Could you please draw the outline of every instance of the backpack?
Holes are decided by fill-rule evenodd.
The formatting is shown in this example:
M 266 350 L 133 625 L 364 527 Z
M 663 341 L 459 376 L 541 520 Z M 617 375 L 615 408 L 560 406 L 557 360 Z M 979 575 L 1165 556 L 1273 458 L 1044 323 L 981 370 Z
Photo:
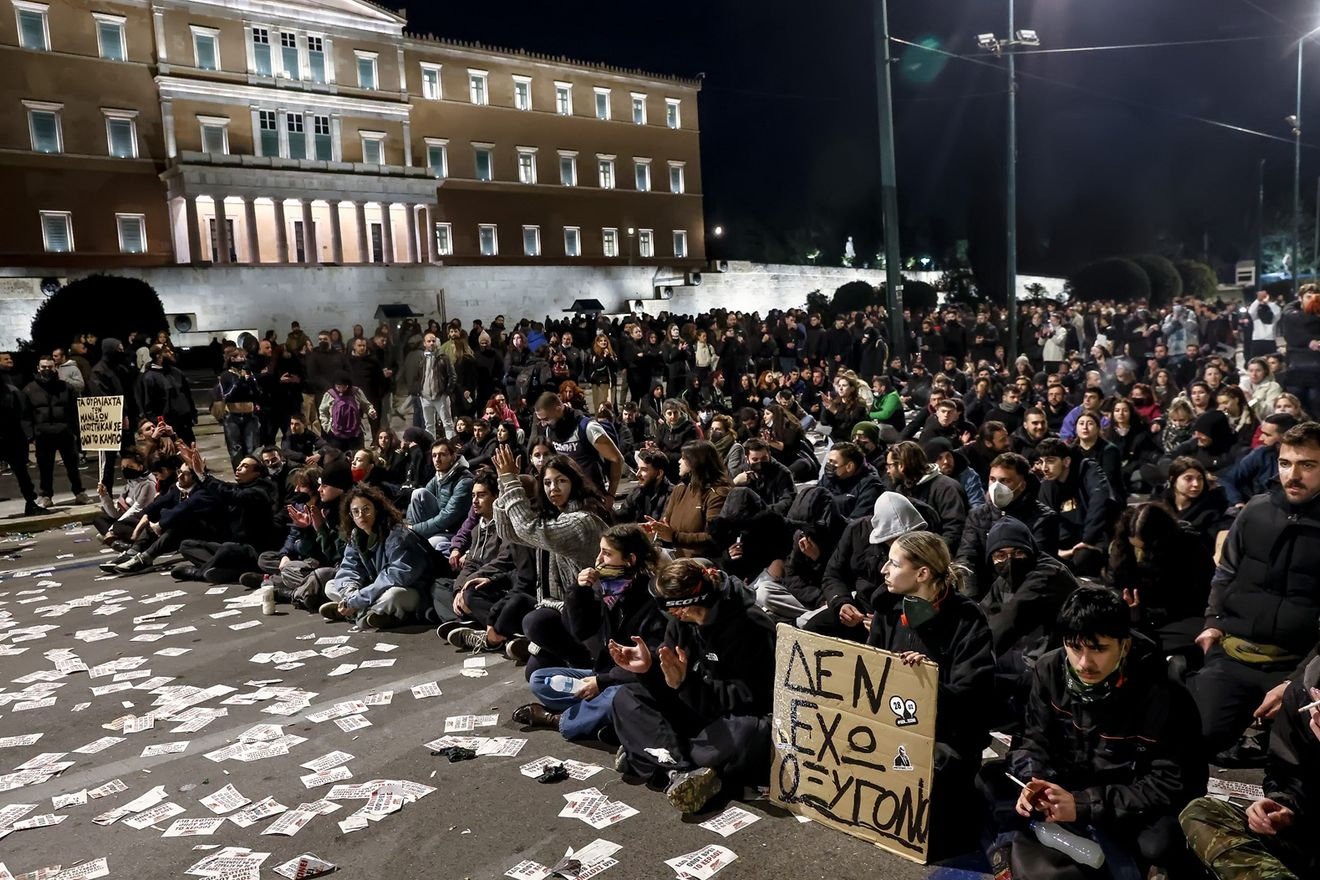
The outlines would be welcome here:
M 1275 316 L 1272 308 L 1267 302 L 1260 302 L 1257 308 L 1256 320 L 1262 324 L 1266 325 L 1270 325 L 1274 322 Z
M 594 419 L 589 416 L 583 416 L 579 422 L 578 429 L 579 439 L 584 448 L 592 446 L 589 441 L 587 433 L 588 424 L 594 420 L 603 428 L 616 447 L 622 449 L 617 428 L 612 421 L 604 419 Z
M 332 400 L 329 430 L 332 435 L 339 438 L 348 438 L 360 436 L 362 411 L 361 406 L 354 391 L 341 396 L 336 390 L 331 389 Z
M 823 547 L 831 547 L 838 541 L 848 522 L 835 510 L 830 492 L 825 487 L 813 486 L 797 493 L 786 515 L 787 520 L 804 534 Z

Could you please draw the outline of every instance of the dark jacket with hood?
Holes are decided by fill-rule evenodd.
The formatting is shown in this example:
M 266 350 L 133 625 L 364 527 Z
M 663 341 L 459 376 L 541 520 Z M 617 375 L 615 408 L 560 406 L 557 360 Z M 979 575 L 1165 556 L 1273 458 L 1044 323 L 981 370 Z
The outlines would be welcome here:
M 1213 547 L 1207 547 L 1202 537 L 1187 523 L 1177 522 L 1175 531 L 1146 540 L 1140 561 L 1129 546 L 1119 547 L 1118 540 L 1112 543 L 1108 576 L 1109 585 L 1117 591 L 1136 590 L 1139 596 L 1139 604 L 1132 609 L 1135 626 L 1154 639 L 1166 653 L 1187 648 L 1196 634 L 1202 630 L 1202 620 L 1214 571 Z
M 855 520 L 847 526 L 825 565 L 822 586 L 827 604 L 836 613 L 844 604 L 852 604 L 864 613 L 874 609 L 877 594 L 884 594 L 886 590 L 881 569 L 887 558 L 888 545 L 894 538 L 911 531 L 933 529 L 938 518 L 928 506 L 888 491 L 874 501 L 872 515 Z
M 1185 688 L 1169 680 L 1165 658 L 1149 640 L 1137 633 L 1110 695 L 1087 702 L 1068 682 L 1070 671 L 1063 647 L 1044 656 L 1035 669 L 1023 736 L 1009 756 L 1010 772 L 1022 779 L 1041 778 L 1061 785 L 1075 795 L 1078 823 L 1141 830 L 1160 817 L 1175 816 L 1191 799 L 1204 793 L 1207 767 L 1202 756 L 1199 715 Z
M 1073 449 L 1070 453 L 1071 464 L 1066 478 L 1062 481 L 1046 480 L 1042 481 L 1039 500 L 1060 516 L 1060 548 L 1070 549 L 1079 542 L 1104 550 L 1109 532 L 1109 521 L 1113 499 L 1108 482 L 1100 467 L 1093 462 L 1082 458 Z
M 615 521 L 619 523 L 641 523 L 646 515 L 660 520 L 674 486 L 666 476 L 662 476 L 650 489 L 639 484 L 635 486 L 615 508 Z
M 1010 516 L 1002 516 L 990 530 L 985 551 L 986 560 L 997 550 L 1010 547 L 1025 550 L 1030 558 L 1026 560 L 1014 559 L 1007 574 L 996 571 L 988 592 L 978 603 L 986 614 L 992 634 L 994 652 L 1000 655 L 1016 648 L 1033 658 L 1045 653 L 1064 600 L 1080 585 L 1065 564 L 1039 550 L 1031 530 L 1025 524 Z
M 659 674 L 659 663 L 654 663 L 651 670 L 643 676 L 622 669 L 612 660 L 607 647 L 610 640 L 631 646 L 633 636 L 640 636 L 654 654 L 664 639 L 669 620 L 648 592 L 649 576 L 643 574 L 635 578 L 612 608 L 608 609 L 594 588 L 575 584 L 566 591 L 563 616 L 571 634 L 590 649 L 593 655 L 592 669 L 600 689 L 615 685 L 622 685 L 640 678 Z
M 1300 876 L 1315 876 L 1320 870 L 1320 857 L 1314 844 L 1314 835 L 1320 828 L 1320 744 L 1310 727 L 1309 713 L 1299 711 L 1301 707 L 1314 701 L 1309 689 L 1320 687 L 1320 660 L 1312 659 L 1284 693 L 1282 707 L 1273 724 L 1264 776 L 1264 795 L 1293 810 L 1295 817 L 1294 825 L 1281 833 L 1282 839 L 1295 843 L 1299 851 L 1308 852 L 1310 873 L 1302 872 Z
M 719 568 L 747 582 L 751 581 L 773 561 L 784 558 L 790 545 L 793 529 L 784 515 L 769 508 L 753 488 L 743 486 L 731 489 L 720 511 L 708 524 L 708 533 L 722 555 L 718 562 Z M 736 543 L 741 543 L 742 555 L 735 559 L 729 555 L 729 548 Z
M 870 515 L 875 502 L 883 490 L 883 484 L 878 474 L 868 465 L 864 465 L 862 469 L 852 477 L 845 480 L 828 470 L 818 482 L 819 486 L 827 489 L 833 497 L 835 508 L 841 516 L 849 520 Z
M 786 514 L 796 496 L 796 488 L 791 471 L 784 464 L 772 457 L 754 470 L 750 463 L 743 472 L 751 475 L 743 487 L 755 492 L 768 507 L 777 513 Z
M 963 489 L 958 481 L 941 473 L 935 465 L 919 479 L 913 487 L 894 488 L 910 498 L 924 502 L 935 511 L 939 519 L 938 530 L 952 553 L 957 552 L 968 513 L 967 500 Z
M 1212 410 L 1198 416 L 1193 423 L 1192 428 L 1193 432 L 1203 434 L 1211 439 L 1208 446 L 1202 446 L 1194 436 L 1175 447 L 1171 453 L 1171 457 L 1189 456 L 1197 460 L 1211 473 L 1216 473 L 1232 465 L 1236 457 L 1235 445 L 1237 438 L 1226 415 L 1218 410 Z
M 1004 517 L 1013 517 L 1028 528 L 1039 551 L 1050 556 L 1058 556 L 1060 516 L 1038 500 L 1041 483 L 1034 474 L 1028 474 L 1024 490 L 1002 510 L 989 503 L 974 508 L 968 513 L 955 559 L 969 569 L 964 581 L 963 593 L 976 600 L 981 600 L 994 576 L 986 548 L 986 542 L 992 527 Z

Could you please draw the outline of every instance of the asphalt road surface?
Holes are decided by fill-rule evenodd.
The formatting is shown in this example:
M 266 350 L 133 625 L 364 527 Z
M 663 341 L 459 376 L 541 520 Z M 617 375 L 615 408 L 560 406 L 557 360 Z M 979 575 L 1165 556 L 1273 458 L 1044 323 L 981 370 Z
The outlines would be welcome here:
M 567 743 L 555 732 L 524 730 L 510 721 L 511 711 L 529 698 L 521 668 L 492 655 L 484 676 L 463 675 L 465 656 L 423 628 L 350 634 L 346 627 L 282 605 L 277 616 L 263 616 L 256 596 L 236 585 L 178 584 L 161 572 L 107 579 L 95 566 L 107 558 L 91 529 L 72 528 L 0 543 L 0 790 L 27 766 L 69 765 L 49 779 L 39 770 L 20 776 L 26 784 L 0 792 L 0 825 L 54 815 L 63 822 L 15 831 L 0 840 L 0 861 L 15 875 L 106 858 L 110 877 L 177 878 L 196 862 L 229 846 L 270 854 L 253 877 L 276 877 L 273 868 L 306 852 L 335 864 L 340 876 L 370 878 L 498 878 L 525 859 L 552 866 L 566 851 L 602 839 L 620 846 L 605 878 L 674 878 L 665 861 L 715 844 L 738 855 L 718 878 L 973 878 L 979 874 L 915 865 L 840 833 L 780 812 L 762 800 L 734 801 L 760 819 L 725 839 L 699 825 L 724 810 L 728 800 L 685 822 L 657 791 L 622 781 L 612 768 L 612 749 Z M 293 813 L 301 804 L 322 803 L 293 837 L 262 834 L 282 818 L 275 813 L 243 827 L 228 820 L 207 836 L 162 837 L 180 819 L 220 819 L 199 801 L 231 785 L 254 805 L 270 797 Z M 527 739 L 517 756 L 487 756 L 452 764 L 425 745 L 445 735 L 447 718 L 497 715 L 494 727 L 476 727 L 475 736 Z M 639 812 L 601 830 L 560 815 L 567 794 L 590 786 Z M 549 755 L 605 767 L 590 778 L 545 785 L 519 773 L 520 766 Z M 339 823 L 371 803 L 345 788 L 374 780 L 398 780 L 400 796 L 358 830 L 345 832 Z M 107 825 L 93 822 L 158 788 L 156 822 L 135 829 L 131 814 Z M 303 765 L 338 751 L 343 780 L 307 788 L 301 778 L 315 772 Z M 173 699 L 179 712 L 199 698 L 185 720 L 160 721 L 137 733 L 134 719 Z M 57 808 L 52 798 L 119 786 L 124 790 Z M 213 760 L 204 755 L 227 749 L 253 760 Z M 440 696 L 415 698 L 412 687 L 437 684 Z M 358 714 L 369 726 L 342 719 L 309 720 L 339 713 Z M 268 655 L 318 651 L 297 661 Z M 5 739 L 39 734 L 29 745 Z

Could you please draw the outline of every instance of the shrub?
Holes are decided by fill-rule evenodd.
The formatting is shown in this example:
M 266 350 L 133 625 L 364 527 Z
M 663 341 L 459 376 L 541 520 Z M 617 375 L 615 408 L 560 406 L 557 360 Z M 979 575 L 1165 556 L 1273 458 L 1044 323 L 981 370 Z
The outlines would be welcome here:
M 66 346 L 78 335 L 91 332 L 100 338 L 114 337 L 125 341 L 130 331 L 152 334 L 168 328 L 163 306 L 155 290 L 142 279 L 121 276 L 97 274 L 75 280 L 52 294 L 37 310 L 32 320 L 30 347 L 39 354 L 49 353 L 53 348 Z

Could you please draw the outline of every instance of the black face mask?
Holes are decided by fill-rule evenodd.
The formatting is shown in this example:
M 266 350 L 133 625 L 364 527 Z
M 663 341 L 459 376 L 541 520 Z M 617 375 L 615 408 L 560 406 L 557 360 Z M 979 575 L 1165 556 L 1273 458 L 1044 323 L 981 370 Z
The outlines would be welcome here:
M 38 373 L 39 378 L 44 381 L 49 381 L 54 380 L 57 376 L 57 371 L 53 369 L 41 369 Z
M 1007 579 L 1015 586 L 1021 585 L 1025 578 L 1035 567 L 1034 560 L 1028 559 L 1020 559 L 1015 557 L 1008 560 L 993 563 L 994 569 L 998 575 Z
M 144 472 L 143 469 L 123 467 L 123 474 L 126 480 L 131 480 L 136 479 L 142 476 Z

